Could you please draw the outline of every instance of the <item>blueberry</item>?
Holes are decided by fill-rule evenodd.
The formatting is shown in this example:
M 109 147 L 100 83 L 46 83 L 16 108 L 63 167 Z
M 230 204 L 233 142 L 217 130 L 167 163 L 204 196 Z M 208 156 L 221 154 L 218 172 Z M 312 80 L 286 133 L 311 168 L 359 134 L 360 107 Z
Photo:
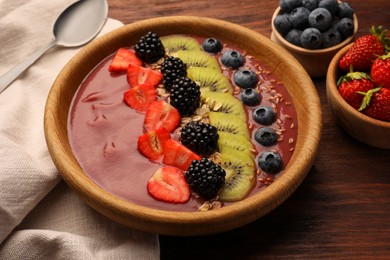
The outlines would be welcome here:
M 204 40 L 202 44 L 203 50 L 210 53 L 217 53 L 221 51 L 223 46 L 222 45 L 220 41 L 214 38 L 208 38 Z
M 221 63 L 227 67 L 231 67 L 235 69 L 241 67 L 244 63 L 244 58 L 240 52 L 233 50 L 231 50 L 224 52 L 221 57 Z
M 246 89 L 244 89 L 240 95 L 241 100 L 245 105 L 250 106 L 255 106 L 261 103 L 261 96 L 256 89 L 248 88 Z
M 260 144 L 264 146 L 270 146 L 275 145 L 278 139 L 278 135 L 275 131 L 274 129 L 267 127 L 263 127 L 258 129 L 255 131 L 254 139 Z
M 300 40 L 303 47 L 309 49 L 316 49 L 320 48 L 322 42 L 322 38 L 321 33 L 318 29 L 314 28 L 306 28 L 302 33 Z
M 268 106 L 259 106 L 252 112 L 252 116 L 255 122 L 256 122 L 263 125 L 270 125 L 274 122 L 276 118 L 276 114 L 274 109 L 272 107 Z
M 292 29 L 285 35 L 285 39 L 289 42 L 297 46 L 301 46 L 300 39 L 302 32 L 301 30 L 296 29 Z
M 259 156 L 258 161 L 258 165 L 261 169 L 262 170 L 267 173 L 275 174 L 279 172 L 283 169 L 283 162 L 280 155 L 275 151 L 265 151 Z
M 240 69 L 234 73 L 233 78 L 234 83 L 241 88 L 245 89 L 248 88 L 252 88 L 256 87 L 257 83 L 258 83 L 259 79 L 257 75 L 254 71 L 246 69 Z
M 338 12 L 339 8 L 338 0 L 320 0 L 319 5 L 319 7 L 322 7 L 326 9 L 332 14 L 336 14 Z
M 332 23 L 332 15 L 327 9 L 323 8 L 317 8 L 311 12 L 308 19 L 309 25 L 314 28 L 316 28 L 320 31 L 322 32 L 328 30 L 330 27 Z
M 349 18 L 341 18 L 343 19 L 339 20 L 336 27 L 341 36 L 342 39 L 348 38 L 349 36 L 353 35 L 354 29 L 354 27 L 353 20 Z
M 302 0 L 279 0 L 279 4 L 282 13 L 289 13 L 294 9 L 302 5 Z
M 289 20 L 289 15 L 287 14 L 280 14 L 282 15 L 277 15 L 274 20 L 274 25 L 276 29 L 281 35 L 285 35 L 291 28 L 292 26 Z
M 340 43 L 341 41 L 341 37 L 340 33 L 336 30 L 332 29 L 329 29 L 329 30 L 322 33 L 322 48 L 328 48 L 336 45 Z
M 354 12 L 353 8 L 347 3 L 345 2 L 340 2 L 339 5 L 339 9 L 337 13 L 337 15 L 340 19 L 345 18 L 352 18 L 354 13 Z
M 308 20 L 310 13 L 310 11 L 306 8 L 302 7 L 298 7 L 291 11 L 290 16 L 290 21 L 293 27 L 297 29 L 303 30 L 303 29 L 307 28 L 308 24 Z
M 310 11 L 312 11 L 318 7 L 318 4 L 319 0 L 303 0 L 302 2 L 302 6 L 306 8 Z

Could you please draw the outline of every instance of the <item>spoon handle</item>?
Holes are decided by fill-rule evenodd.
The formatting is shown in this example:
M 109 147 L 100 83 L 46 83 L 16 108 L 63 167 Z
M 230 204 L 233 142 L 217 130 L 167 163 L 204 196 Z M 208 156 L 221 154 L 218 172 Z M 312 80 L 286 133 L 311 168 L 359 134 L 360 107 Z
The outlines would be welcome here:
M 2 93 L 15 79 L 29 67 L 37 60 L 48 50 L 54 46 L 56 45 L 56 41 L 54 38 L 50 43 L 44 46 L 37 50 L 33 53 L 25 60 L 0 77 L 0 93 Z

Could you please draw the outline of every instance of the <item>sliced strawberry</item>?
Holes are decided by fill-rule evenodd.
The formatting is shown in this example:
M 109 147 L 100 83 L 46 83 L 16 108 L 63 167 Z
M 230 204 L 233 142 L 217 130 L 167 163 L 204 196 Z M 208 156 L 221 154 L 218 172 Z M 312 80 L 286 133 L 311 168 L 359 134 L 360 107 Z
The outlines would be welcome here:
M 184 171 L 186 171 L 193 160 L 201 160 L 201 157 L 190 150 L 186 147 L 180 143 L 171 139 L 165 142 L 163 162 L 164 164 L 174 166 Z
M 144 125 L 146 130 L 151 131 L 163 127 L 170 132 L 174 130 L 178 125 L 180 121 L 180 114 L 178 110 L 168 103 L 162 100 L 158 101 L 154 101 L 148 108 L 145 115 Z
M 129 64 L 127 71 L 127 80 L 131 87 L 136 86 L 142 84 L 149 84 L 153 86 L 155 86 L 160 82 L 162 78 L 162 74 L 160 71 L 154 70 L 150 68 L 146 68 L 138 65 Z
M 188 201 L 190 197 L 190 190 L 182 172 L 178 169 L 173 167 L 164 167 L 157 170 L 154 174 L 149 180 L 147 184 L 147 189 L 150 195 L 157 200 L 170 203 L 184 203 Z
M 154 131 L 151 131 L 140 136 L 139 135 L 137 146 L 138 144 L 138 150 L 146 157 L 152 160 L 157 160 L 163 153 L 167 141 L 170 140 L 170 133 L 164 128 L 160 128 Z
M 156 89 L 152 86 L 147 84 L 143 84 L 135 86 L 124 93 L 124 100 L 127 105 L 134 109 L 138 111 L 146 111 L 149 106 L 154 102 L 156 101 L 157 95 Z M 153 129 L 154 130 L 157 128 Z
M 134 52 L 128 49 L 124 48 L 120 48 L 116 53 L 108 69 L 111 72 L 126 72 L 129 65 L 129 64 L 133 64 L 139 66 L 143 65 L 142 64 L 142 60 L 137 57 Z

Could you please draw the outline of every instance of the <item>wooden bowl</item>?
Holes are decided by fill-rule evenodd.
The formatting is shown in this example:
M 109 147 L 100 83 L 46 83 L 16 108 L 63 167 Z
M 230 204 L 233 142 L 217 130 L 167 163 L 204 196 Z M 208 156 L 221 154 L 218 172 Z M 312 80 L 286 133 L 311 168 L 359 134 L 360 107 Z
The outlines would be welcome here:
M 260 218 L 282 203 L 300 184 L 312 166 L 319 145 L 322 121 L 319 97 L 311 80 L 303 68 L 288 52 L 265 37 L 247 28 L 224 21 L 207 18 L 195 17 L 183 17 L 177 16 L 151 19 L 130 24 L 115 30 L 94 41 L 81 50 L 65 67 L 60 73 L 54 83 L 48 97 L 45 112 L 44 129 L 49 150 L 54 162 L 67 184 L 88 204 L 102 214 L 113 220 L 128 226 L 145 231 L 162 234 L 183 236 L 211 234 L 236 228 Z M 224 42 L 231 42 L 263 62 L 285 83 L 296 107 L 298 118 L 298 135 L 294 153 L 284 172 L 274 183 L 264 190 L 244 200 L 228 206 L 205 212 L 173 212 L 153 209 L 131 203 L 112 195 L 95 184 L 83 171 L 74 156 L 68 140 L 67 124 L 69 109 L 72 99 L 80 84 L 90 71 L 101 61 L 120 47 L 134 45 L 142 35 L 149 31 L 154 31 L 161 36 L 172 34 L 189 34 L 201 36 L 212 36 L 218 38 Z
M 315 50 L 311 50 L 299 47 L 287 41 L 283 37 L 276 29 L 273 22 L 275 18 L 280 12 L 280 7 L 278 7 L 273 14 L 272 19 L 271 25 L 272 27 L 271 40 L 279 44 L 289 51 L 302 65 L 306 70 L 308 74 L 312 77 L 318 77 L 325 76 L 330 62 L 336 53 L 341 49 L 350 43 L 353 39 L 358 29 L 358 21 L 356 16 L 354 13 L 354 31 L 353 35 L 349 37 L 339 44 L 328 48 Z
M 343 75 L 339 68 L 339 61 L 352 45 L 352 43 L 338 52 L 331 61 L 327 74 L 326 85 L 327 98 L 336 120 L 341 127 L 354 138 L 364 143 L 374 147 L 390 149 L 390 122 L 386 122 L 374 119 L 358 111 L 349 105 L 342 97 L 339 93 L 337 87 L 337 81 Z

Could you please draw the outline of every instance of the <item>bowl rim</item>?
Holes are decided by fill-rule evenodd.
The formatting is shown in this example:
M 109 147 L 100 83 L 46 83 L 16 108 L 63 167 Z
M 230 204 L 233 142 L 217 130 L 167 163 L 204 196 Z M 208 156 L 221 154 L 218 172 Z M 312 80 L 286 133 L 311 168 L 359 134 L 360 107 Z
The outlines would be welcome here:
M 314 161 L 319 145 L 322 127 L 322 113 L 318 94 L 311 79 L 295 58 L 284 49 L 266 37 L 243 26 L 229 22 L 212 18 L 193 16 L 166 16 L 157 18 L 152 18 L 132 23 L 114 30 L 93 41 L 77 53 L 64 67 L 53 84 L 46 103 L 44 121 L 45 136 L 50 154 L 63 179 L 79 195 L 91 206 L 104 215 L 123 224 L 139 229 L 150 232 L 171 235 L 200 235 L 216 233 L 235 228 L 251 222 L 268 213 L 279 205 L 291 195 L 304 179 Z M 236 34 L 244 35 L 257 41 L 266 41 L 267 45 L 277 49 L 279 57 L 287 57 L 286 62 L 297 67 L 302 76 L 299 80 L 307 84 L 305 92 L 313 98 L 308 104 L 307 114 L 311 114 L 309 120 L 313 129 L 308 134 L 307 138 L 297 140 L 296 147 L 306 151 L 305 156 L 298 156 L 296 150 L 293 154 L 292 161 L 294 157 L 297 163 L 293 164 L 289 163 L 280 178 L 268 188 L 244 200 L 222 208 L 205 212 L 174 212 L 150 208 L 132 203 L 109 193 L 94 183 L 81 169 L 73 155 L 68 158 L 62 158 L 63 154 L 66 150 L 68 144 L 59 142 L 61 131 L 66 131 L 67 137 L 67 129 L 59 129 L 55 116 L 59 111 L 59 105 L 55 102 L 62 99 L 64 95 L 61 90 L 63 81 L 70 76 L 72 71 L 76 71 L 77 61 L 84 59 L 94 52 L 94 48 L 108 39 L 115 40 L 132 31 L 151 28 L 169 24 L 192 25 L 197 23 L 205 23 L 225 31 L 237 30 Z M 200 230 L 202 226 L 207 226 L 209 230 Z M 230 222 L 228 229 L 224 222 Z M 76 170 L 79 174 L 74 174 L 71 170 Z M 56 129 L 52 129 L 52 124 L 56 125 Z M 176 227 L 176 231 L 171 231 L 172 227 Z M 261 205 L 261 209 L 256 208 Z M 73 166 L 76 161 L 77 165 Z
M 302 47 L 297 46 L 291 43 L 284 39 L 284 37 L 279 33 L 275 27 L 274 22 L 275 17 L 280 13 L 280 6 L 275 9 L 275 10 L 272 16 L 271 23 L 272 32 L 275 36 L 279 42 L 280 42 L 286 47 L 290 50 L 292 50 L 298 53 L 300 53 L 310 55 L 315 55 L 333 52 L 341 48 L 353 40 L 358 30 L 358 20 L 356 14 L 353 14 L 354 28 L 354 32 L 351 36 L 347 38 L 342 42 L 334 46 L 322 49 L 306 49 Z
M 359 120 L 378 127 L 390 128 L 390 122 L 383 121 L 370 117 L 359 111 L 355 109 L 346 102 L 339 92 L 337 86 L 337 76 L 340 71 L 339 66 L 339 62 L 342 57 L 351 47 L 354 43 L 350 43 L 339 51 L 332 59 L 327 72 L 326 81 L 326 85 L 330 98 L 334 98 L 338 104 L 346 110 L 347 110 L 350 115 Z

